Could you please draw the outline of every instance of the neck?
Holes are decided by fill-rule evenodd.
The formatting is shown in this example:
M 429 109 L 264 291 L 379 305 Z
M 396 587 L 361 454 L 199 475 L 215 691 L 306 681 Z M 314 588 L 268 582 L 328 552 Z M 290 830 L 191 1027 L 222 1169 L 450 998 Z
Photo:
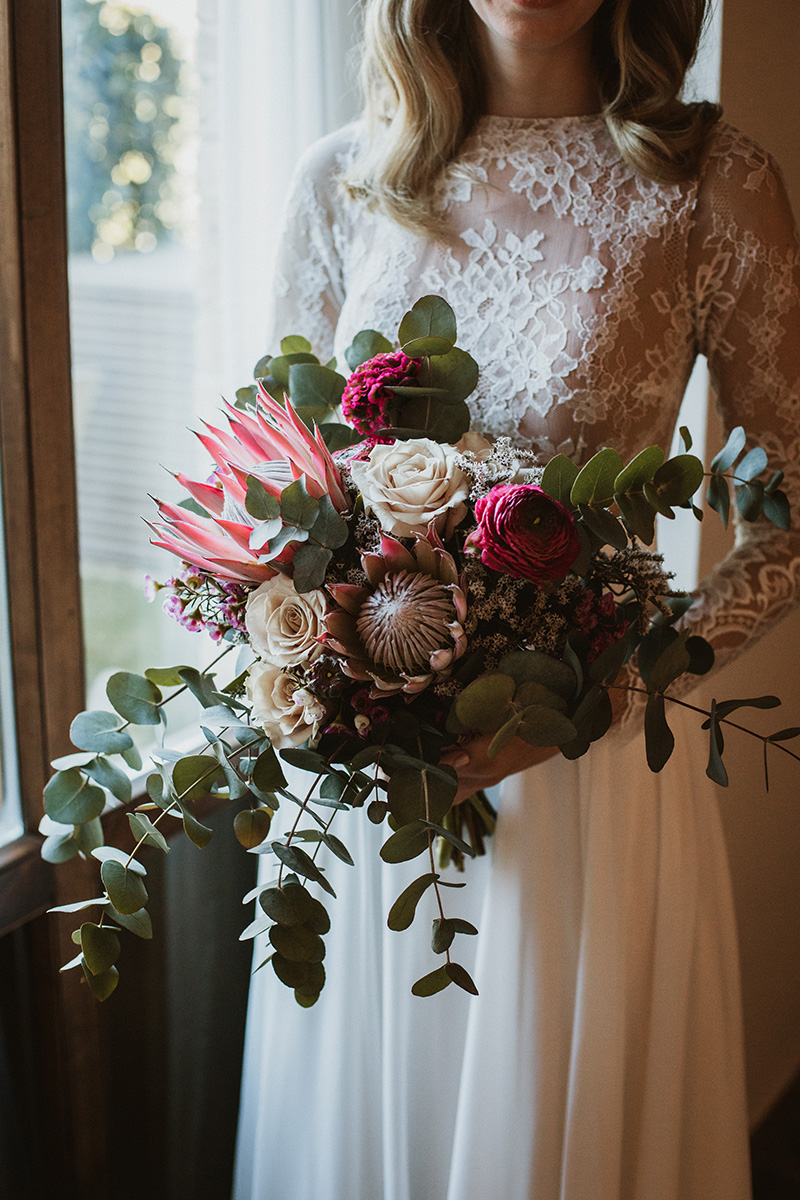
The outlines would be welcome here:
M 486 112 L 490 115 L 532 118 L 587 115 L 599 112 L 600 100 L 591 50 L 591 33 L 588 27 L 581 31 L 583 35 L 555 48 L 530 47 L 503 40 L 481 25 L 479 32 L 481 55 L 485 67 L 487 82 Z

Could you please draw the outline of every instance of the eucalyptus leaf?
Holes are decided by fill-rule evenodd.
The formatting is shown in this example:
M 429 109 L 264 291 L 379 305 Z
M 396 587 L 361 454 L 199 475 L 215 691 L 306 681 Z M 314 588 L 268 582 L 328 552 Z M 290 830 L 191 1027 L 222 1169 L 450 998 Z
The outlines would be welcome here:
M 325 580 L 328 565 L 332 557 L 332 551 L 326 547 L 316 542 L 308 542 L 297 549 L 293 557 L 293 582 L 296 590 L 300 595 L 321 588 Z
M 329 495 L 325 494 L 318 500 L 319 508 L 317 517 L 309 531 L 310 536 L 318 542 L 331 549 L 337 549 L 344 545 L 347 540 L 349 529 L 347 523 L 335 508 Z
M 572 504 L 570 498 L 572 488 L 579 473 L 579 467 L 563 454 L 558 454 L 548 462 L 544 469 L 540 486 L 551 497 L 566 507 L 571 508 Z
M 623 468 L 623 463 L 618 453 L 611 448 L 604 448 L 596 453 L 579 472 L 572 487 L 570 495 L 571 503 L 576 506 L 582 504 L 602 507 L 611 503 L 613 499 L 615 481 Z
M 472 995 L 479 995 L 478 990 L 470 976 L 464 967 L 457 963 L 453 962 L 449 962 L 444 965 L 443 969 L 452 981 L 458 986 Z
M 763 511 L 766 517 L 777 527 L 783 531 L 787 531 L 790 527 L 790 508 L 788 498 L 782 490 L 776 490 L 771 493 L 765 493 L 763 500 Z
M 179 802 L 184 830 L 187 836 L 199 849 L 203 849 L 213 839 L 213 830 L 200 823 L 187 806 Z
M 395 931 L 402 931 L 409 927 L 413 922 L 418 904 L 421 898 L 438 877 L 435 873 L 427 873 L 419 877 L 406 887 L 396 899 L 389 912 L 387 920 L 388 927 Z
M 133 913 L 123 914 L 116 910 L 113 905 L 109 905 L 108 914 L 113 921 L 142 939 L 147 940 L 151 939 L 153 935 L 152 921 L 147 909 L 143 907 Z
M 53 820 L 61 824 L 70 825 L 79 825 L 92 820 L 100 816 L 105 806 L 105 794 L 102 789 L 93 785 L 76 767 L 65 771 L 57 772 L 48 782 L 44 790 L 44 806 L 46 814 Z
M 86 966 L 93 975 L 100 975 L 109 970 L 118 959 L 121 949 L 119 939 L 114 931 L 105 927 L 87 921 L 80 927 L 80 944 Z
M 309 341 L 305 337 L 298 335 L 290 335 L 281 339 L 280 348 L 282 355 L 305 354 L 312 354 L 312 347 Z
M 614 480 L 614 492 L 619 493 L 629 493 L 641 490 L 645 482 L 652 482 L 653 477 L 663 462 L 665 457 L 664 451 L 660 446 L 652 445 L 639 452 L 623 469 Z
M 601 540 L 601 543 L 610 545 L 616 549 L 624 549 L 628 544 L 628 537 L 620 521 L 605 508 L 581 504 L 579 508 L 580 516 L 592 533 Z
M 518 736 L 530 744 L 536 746 L 560 746 L 573 740 L 577 734 L 576 727 L 568 717 L 552 708 L 535 704 L 526 706 L 523 712 L 523 720 L 518 729 Z
M 445 966 L 441 966 L 415 982 L 411 989 L 413 996 L 424 997 L 434 995 L 450 985 L 452 978 L 446 971 Z
M 742 518 L 748 522 L 753 522 L 760 516 L 764 503 L 765 498 L 763 485 L 757 479 L 752 482 L 741 485 L 736 492 L 736 503 Z
M 662 502 L 668 505 L 680 505 L 689 500 L 701 485 L 704 477 L 704 469 L 701 460 L 690 454 L 681 454 L 668 459 L 656 472 L 652 481 L 652 485 Z
M 106 688 L 107 696 L 115 710 L 126 720 L 137 725 L 159 725 L 162 720 L 159 706 L 162 696 L 159 688 L 144 676 L 128 672 L 117 672 L 109 678 Z
M 299 478 L 282 490 L 280 499 L 281 517 L 287 525 L 294 526 L 300 529 L 309 530 L 316 520 L 319 510 L 319 502 L 308 493 L 304 480 Z
M 431 386 L 445 391 L 450 402 L 465 401 L 474 390 L 477 384 L 479 371 L 478 365 L 470 355 L 454 345 L 450 350 L 431 359 L 428 378 Z
M 355 865 L 352 857 L 349 851 L 342 841 L 334 835 L 329 832 L 325 832 L 320 835 L 323 843 L 333 854 L 348 865 Z
M 240 844 L 247 849 L 251 849 L 262 844 L 270 832 L 271 816 L 269 809 L 262 807 L 254 809 L 248 808 L 237 813 L 234 818 L 233 825 L 235 837 Z
M 313 365 L 320 365 L 317 357 L 309 352 L 299 351 L 271 358 L 268 364 L 269 373 L 266 379 L 272 383 L 273 387 L 277 387 L 279 393 L 284 392 L 290 388 L 290 372 L 292 366 L 305 363 Z
M 130 777 L 104 757 L 98 756 L 86 768 L 86 773 L 94 782 L 107 789 L 119 800 L 124 804 L 131 803 L 132 787 Z
M 144 840 L 146 844 L 153 845 L 165 853 L 169 853 L 169 846 L 163 834 L 144 813 L 130 812 L 127 817 L 133 834 L 137 842 Z
M 73 720 L 70 727 L 70 740 L 78 749 L 98 753 L 114 753 L 126 751 L 134 745 L 131 736 L 120 729 L 120 720 L 117 714 L 99 710 L 81 712 Z
M 690 668 L 691 658 L 686 646 L 690 631 L 684 631 L 662 651 L 649 672 L 646 684 L 648 692 L 653 693 L 662 692 L 682 674 Z
M 47 836 L 42 844 L 40 852 L 43 860 L 52 864 L 62 863 L 70 860 L 78 854 L 79 848 L 74 832 L 66 834 L 56 834 Z
M 566 663 L 542 652 L 533 650 L 511 652 L 503 657 L 498 665 L 499 671 L 510 675 L 519 686 L 529 682 L 534 682 L 561 696 L 568 701 L 573 697 L 575 692 L 576 676 L 573 669 Z
M 734 463 L 745 446 L 746 436 L 743 427 L 737 426 L 731 432 L 725 445 L 712 461 L 710 468 L 712 472 L 723 472 L 728 470 Z
M 717 718 L 716 701 L 712 699 L 709 723 L 709 755 L 706 773 L 709 778 L 721 786 L 728 786 L 728 776 L 721 757 L 722 747 L 722 741 Z
M 741 480 L 750 481 L 766 469 L 768 462 L 767 454 L 761 447 L 756 446 L 745 455 L 735 470 L 735 477 Z
M 644 727 L 647 763 L 651 771 L 658 773 L 670 758 L 674 745 L 674 737 L 668 725 L 665 713 L 665 700 L 662 693 L 654 693 L 649 696 L 645 710 Z
M 475 729 L 484 734 L 495 733 L 506 721 L 510 715 L 510 706 L 515 690 L 515 681 L 511 676 L 500 671 L 495 671 L 481 676 L 466 687 L 457 700 L 455 707 L 458 718 L 467 729 Z
M 140 875 L 111 857 L 101 864 L 101 878 L 113 906 L 122 915 L 133 914 L 146 905 L 148 897 L 145 885 Z
M 84 855 L 88 856 L 103 845 L 104 836 L 100 817 L 75 827 L 75 836 L 78 848 Z
M 325 366 L 315 363 L 304 362 L 292 364 L 289 369 L 289 389 L 293 404 L 298 410 L 307 409 L 320 414 L 315 418 L 318 424 L 327 412 L 331 412 L 339 405 L 346 382 L 343 376 Z
M 730 503 L 730 491 L 728 480 L 722 475 L 713 473 L 709 481 L 706 496 L 706 501 L 711 508 L 718 513 L 723 523 L 723 527 L 727 529 L 729 519 Z
M 664 500 L 655 486 L 649 483 L 645 483 L 643 487 L 643 494 L 645 499 L 656 512 L 667 519 L 674 520 L 675 514 L 669 504 Z
M 359 442 L 362 438 L 355 430 L 348 426 L 337 422 L 325 422 L 319 426 L 320 433 L 329 451 L 334 454 L 337 450 L 346 448 Z
M 95 975 L 88 968 L 83 958 L 82 963 L 85 978 L 94 997 L 101 1002 L 107 999 L 117 987 L 119 979 L 119 975 L 116 967 L 112 966 L 105 972 Z
M 495 734 L 486 752 L 489 759 L 493 758 L 512 741 L 517 732 L 524 718 L 522 712 L 516 712 L 512 716 Z
M 273 970 L 282 983 L 288 987 L 297 988 L 306 985 L 309 979 L 310 964 L 306 962 L 294 962 L 285 958 L 277 952 L 271 958 Z
M 225 777 L 219 762 L 215 755 L 187 755 L 175 762 L 172 771 L 172 782 L 179 801 L 189 802 L 200 799 L 209 794 L 213 784 L 223 781 Z
M 336 893 L 330 883 L 308 854 L 299 847 L 292 845 L 286 845 L 278 841 L 272 841 L 271 846 L 272 850 L 283 864 L 299 875 L 313 880 L 321 886 L 327 892 L 335 897 Z
M 321 962 L 325 955 L 325 946 L 321 938 L 305 925 L 283 926 L 275 923 L 269 931 L 270 942 L 281 956 L 289 961 L 306 963 Z
M 271 746 L 267 746 L 259 755 L 254 765 L 252 773 L 252 781 L 261 792 L 268 793 L 286 787 L 286 779 L 275 751 Z
M 655 535 L 655 511 L 642 492 L 634 492 L 626 494 L 617 492 L 614 497 L 623 520 L 630 533 L 635 536 L 646 545 L 651 545 Z
M 686 426 L 680 426 L 679 431 L 680 436 L 684 444 L 684 447 L 687 453 L 691 450 L 693 443 L 692 435 Z
M 457 336 L 457 329 L 455 316 L 449 304 L 439 296 L 425 296 L 418 300 L 404 316 L 400 324 L 398 335 L 399 342 L 406 353 L 413 357 L 414 353 L 409 347 L 423 339 L 428 340 L 435 339 L 441 342 L 443 348 L 432 353 L 447 353 L 455 344 Z M 424 355 L 432 351 L 421 351 Z
M 279 518 L 281 506 L 279 499 L 267 490 L 262 481 L 253 475 L 248 475 L 246 480 L 247 488 L 245 499 L 245 510 L 258 522 L 268 522 Z
M 122 865 L 132 872 L 141 876 L 147 876 L 147 868 L 135 858 L 131 858 L 130 854 L 115 846 L 104 846 L 96 847 L 91 853 L 91 857 L 101 863 L 112 860 Z
M 420 819 L 403 826 L 391 835 L 381 848 L 380 855 L 383 860 L 388 863 L 398 863 L 411 860 L 427 850 L 430 842 L 430 835 L 424 821 Z
M 386 354 L 392 352 L 392 345 L 386 337 L 374 330 L 366 329 L 356 334 L 352 342 L 345 351 L 345 359 L 350 370 L 354 371 L 365 362 L 380 354 Z

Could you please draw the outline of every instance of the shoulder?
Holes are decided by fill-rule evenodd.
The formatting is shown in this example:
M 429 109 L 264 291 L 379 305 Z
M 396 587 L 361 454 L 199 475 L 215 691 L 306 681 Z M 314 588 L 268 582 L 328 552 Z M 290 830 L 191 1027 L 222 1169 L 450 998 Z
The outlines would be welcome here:
M 300 157 L 294 171 L 294 189 L 304 186 L 313 188 L 318 196 L 334 198 L 338 188 L 338 180 L 348 167 L 359 148 L 363 138 L 363 123 L 357 120 L 321 138 L 308 147 Z
M 734 126 L 721 120 L 714 128 L 710 136 L 698 189 L 698 216 L 714 217 L 717 224 L 728 223 L 731 229 L 763 231 L 769 240 L 791 233 L 795 226 L 790 203 L 780 168 L 773 156 L 750 137 Z

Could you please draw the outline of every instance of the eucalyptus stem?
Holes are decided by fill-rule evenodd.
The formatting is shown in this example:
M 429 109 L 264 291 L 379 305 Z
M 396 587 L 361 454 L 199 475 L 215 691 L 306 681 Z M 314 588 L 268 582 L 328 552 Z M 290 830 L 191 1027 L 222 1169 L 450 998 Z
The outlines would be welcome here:
M 718 724 L 725 724 L 761 741 L 764 746 L 771 745 L 787 754 L 800 763 L 800 755 L 787 747 L 784 743 L 771 741 L 771 735 L 759 733 L 725 717 L 717 717 Z M 711 715 L 710 711 L 673 696 L 664 691 L 664 699 L 710 719 Z M 605 684 L 606 690 L 610 689 L 636 693 L 648 696 L 653 695 L 644 688 L 633 685 L 615 684 Z

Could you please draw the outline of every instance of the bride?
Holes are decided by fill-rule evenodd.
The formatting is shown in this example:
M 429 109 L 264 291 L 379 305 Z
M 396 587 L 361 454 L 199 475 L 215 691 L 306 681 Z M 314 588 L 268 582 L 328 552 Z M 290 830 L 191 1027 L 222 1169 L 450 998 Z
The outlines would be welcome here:
M 792 218 L 779 173 L 769 158 L 707 105 L 682 105 L 677 98 L 702 28 L 705 0 L 366 0 L 363 119 L 313 146 L 297 171 L 276 279 L 274 337 L 303 332 L 323 357 L 342 354 L 355 332 L 367 326 L 390 334 L 419 295 L 442 294 L 456 311 L 460 343 L 482 366 L 472 405 L 473 429 L 551 454 L 559 448 L 580 464 L 609 442 L 629 456 L 653 442 L 668 446 L 695 355 L 706 356 L 725 426 L 741 423 L 782 464 L 797 463 L 800 308 Z M 612 733 L 576 763 L 516 740 L 493 761 L 480 741 L 452 752 L 462 795 L 504 780 L 497 833 L 488 859 L 470 863 L 462 913 L 479 925 L 475 999 L 452 987 L 425 1001 L 410 996 L 410 983 L 429 969 L 424 938 L 385 930 L 385 912 L 408 880 L 377 858 L 382 832 L 353 817 L 358 877 L 336 859 L 327 867 L 337 891 L 325 989 L 315 1008 L 303 1011 L 266 970 L 254 975 L 248 1020 L 235 1200 L 745 1200 L 750 1194 L 736 936 L 725 854 L 715 799 L 701 775 L 705 754 L 697 728 L 678 729 L 678 750 L 660 775 L 649 774 L 630 704 Z M 724 661 L 786 612 L 798 589 L 797 542 L 760 522 L 740 528 L 736 547 L 699 587 L 687 619 Z

